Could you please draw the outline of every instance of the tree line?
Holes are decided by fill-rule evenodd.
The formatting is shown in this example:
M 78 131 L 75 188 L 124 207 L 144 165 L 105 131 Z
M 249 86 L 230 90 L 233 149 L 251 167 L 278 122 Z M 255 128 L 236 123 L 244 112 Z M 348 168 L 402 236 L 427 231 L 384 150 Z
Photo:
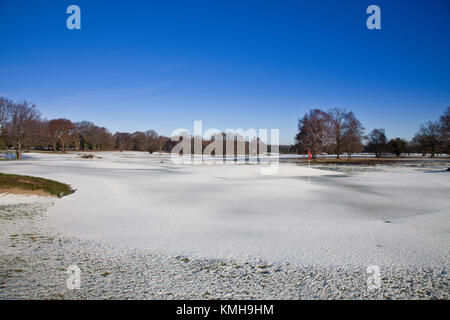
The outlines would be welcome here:
M 149 130 L 144 132 L 138 131 L 133 133 L 121 132 L 112 133 L 104 127 L 100 127 L 89 121 L 74 122 L 64 118 L 48 120 L 42 119 L 39 111 L 35 105 L 26 101 L 15 102 L 5 97 L 0 97 L 0 149 L 7 147 L 16 149 L 16 157 L 19 161 L 23 151 L 34 150 L 51 150 L 64 152 L 68 150 L 82 151 L 126 150 L 149 151 L 170 151 L 172 147 L 171 141 L 167 137 L 161 136 L 154 130 Z
M 104 127 L 100 127 L 89 121 L 74 122 L 64 118 L 48 120 L 42 118 L 36 105 L 26 101 L 15 102 L 5 97 L 0 97 L 0 149 L 7 147 L 16 149 L 16 158 L 20 160 L 23 151 L 34 150 L 48 150 L 64 152 L 68 150 L 82 151 L 131 150 L 153 152 L 157 151 L 171 152 L 176 143 L 169 138 L 159 135 L 155 130 L 137 131 L 133 133 L 123 132 L 112 133 Z M 295 137 L 296 145 L 279 147 L 280 153 L 293 153 L 306 154 L 309 148 L 314 159 L 321 153 L 336 154 L 338 159 L 344 152 L 351 158 L 352 154 L 362 152 L 374 153 L 378 157 L 385 153 L 392 153 L 399 156 L 403 153 L 420 153 L 424 155 L 428 154 L 432 157 L 440 153 L 450 154 L 450 106 L 437 121 L 429 121 L 420 126 L 419 130 L 411 141 L 398 138 L 387 140 L 385 130 L 380 128 L 372 130 L 368 135 L 364 133 L 364 128 L 352 111 L 336 108 L 326 111 L 315 109 L 309 110 L 298 122 L 298 132 Z M 250 142 L 245 141 L 245 154 L 250 154 Z M 210 141 L 202 139 L 202 151 L 214 138 Z M 234 139 L 234 154 L 239 153 L 236 144 L 238 137 Z M 269 144 L 267 151 L 272 150 Z
M 429 121 L 421 125 L 418 131 L 410 142 L 400 138 L 395 138 L 388 141 L 384 129 L 380 128 L 374 129 L 366 136 L 364 132 L 365 129 L 352 112 L 341 108 L 335 108 L 328 111 L 324 111 L 319 109 L 313 109 L 307 112 L 298 122 L 298 132 L 295 137 L 296 145 L 295 143 L 296 150 L 299 154 L 303 154 L 307 153 L 309 148 L 314 160 L 320 153 L 335 154 L 339 158 L 344 152 L 351 158 L 352 154 L 360 152 L 368 152 L 373 153 L 378 157 L 386 153 L 392 153 L 399 157 L 403 153 L 420 153 L 423 155 L 430 154 L 430 157 L 435 157 L 436 154 L 445 154 L 450 155 L 450 106 L 446 110 L 442 115 L 438 121 Z

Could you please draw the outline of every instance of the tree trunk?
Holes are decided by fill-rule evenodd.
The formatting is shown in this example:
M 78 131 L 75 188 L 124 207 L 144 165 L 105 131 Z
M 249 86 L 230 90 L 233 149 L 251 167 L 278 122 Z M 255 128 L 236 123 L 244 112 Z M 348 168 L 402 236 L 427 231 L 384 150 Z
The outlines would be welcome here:
M 21 143 L 19 143 L 17 144 L 16 155 L 16 160 L 21 160 Z

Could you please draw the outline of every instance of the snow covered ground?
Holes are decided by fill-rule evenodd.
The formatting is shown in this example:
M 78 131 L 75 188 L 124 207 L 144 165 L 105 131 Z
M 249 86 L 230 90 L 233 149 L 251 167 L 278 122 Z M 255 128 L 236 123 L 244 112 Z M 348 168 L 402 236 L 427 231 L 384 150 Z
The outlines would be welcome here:
M 230 266 L 250 264 L 255 270 L 279 268 L 288 274 L 294 270 L 308 270 L 315 274 L 321 269 L 345 270 L 345 278 L 356 272 L 364 281 L 364 269 L 371 264 L 386 270 L 417 270 L 428 267 L 431 273 L 439 271 L 438 299 L 443 289 L 448 292 L 448 274 L 450 250 L 450 173 L 443 170 L 417 170 L 392 166 L 379 172 L 362 172 L 350 174 L 301 166 L 291 163 L 281 163 L 278 175 L 261 176 L 259 165 L 174 165 L 169 156 L 135 152 L 98 152 L 95 159 L 82 159 L 75 153 L 61 155 L 29 153 L 24 161 L 4 161 L 0 163 L 0 171 L 44 177 L 71 184 L 78 191 L 61 199 L 54 199 L 39 220 L 39 228 L 52 235 L 108 248 L 109 260 L 125 259 L 123 252 L 139 252 L 139 255 L 182 258 L 195 263 L 221 261 Z M 323 297 L 319 294 L 302 296 L 296 288 L 291 295 L 281 287 L 279 298 Z M 0 196 L 0 206 L 14 206 L 10 196 Z M 249 294 L 235 294 L 233 297 L 256 297 L 271 298 L 270 294 Z M 191 292 L 180 297 L 204 297 Z M 311 292 L 324 285 L 319 281 Z M 251 285 L 257 285 L 262 281 L 255 278 Z M 326 297 L 331 298 L 337 293 L 333 291 Z M 395 271 L 386 271 L 395 278 Z M 225 292 L 214 297 L 226 297 Z M 286 286 L 293 282 L 287 277 Z M 89 249 L 86 255 L 94 255 Z M 183 282 L 169 284 L 176 286 Z

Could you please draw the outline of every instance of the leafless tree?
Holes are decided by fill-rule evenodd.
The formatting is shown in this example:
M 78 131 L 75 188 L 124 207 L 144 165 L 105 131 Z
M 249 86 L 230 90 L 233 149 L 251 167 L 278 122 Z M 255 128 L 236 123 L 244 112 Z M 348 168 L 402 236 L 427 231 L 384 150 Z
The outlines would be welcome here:
M 360 152 L 363 150 L 363 146 L 362 141 L 364 138 L 364 128 L 359 120 L 358 120 L 351 111 L 347 113 L 346 118 L 347 126 L 346 130 L 344 134 L 343 141 L 344 150 L 348 155 L 350 159 L 353 153 Z
M 380 157 L 382 153 L 386 152 L 387 144 L 387 140 L 384 129 L 375 129 L 369 134 L 368 141 L 368 150 L 371 152 L 375 153 L 376 157 Z
M 50 122 L 45 119 L 40 121 L 39 120 L 38 126 L 36 132 L 36 139 L 34 139 L 34 147 L 36 148 L 47 149 L 48 147 L 53 145 L 52 138 L 50 134 L 48 123 Z
M 430 121 L 420 126 L 420 130 L 416 133 L 415 137 L 420 145 L 430 153 L 430 157 L 434 157 L 442 143 L 441 134 L 441 127 L 439 123 L 435 121 Z
M 133 150 L 134 146 L 134 142 L 133 138 L 131 134 L 126 132 L 116 132 L 114 135 L 115 145 L 121 152 L 124 150 Z
M 71 144 L 73 144 L 75 151 L 79 151 L 81 148 L 81 137 L 79 127 L 80 122 L 75 122 L 77 123 L 73 123 L 74 127 L 71 133 L 70 140 Z
M 13 103 L 13 101 L 8 99 L 8 98 L 0 96 L 0 130 L 4 124 L 8 119 L 10 115 L 10 113 Z
M 164 148 L 167 142 L 171 140 L 170 139 L 164 136 L 158 136 L 158 146 L 160 154 L 164 149 L 165 152 Z
M 98 136 L 99 139 L 98 146 L 100 150 L 109 150 L 113 148 L 114 146 L 114 141 L 113 137 L 111 133 L 108 129 L 104 127 L 100 127 L 99 129 Z
M 422 140 L 422 137 L 420 137 L 416 134 L 413 138 L 408 144 L 408 147 L 410 152 L 415 152 L 423 154 L 421 155 L 424 156 L 425 156 L 427 152 L 427 149 L 424 144 Z
M 448 156 L 450 156 L 450 105 L 440 118 L 440 122 L 441 138 L 443 145 L 443 147 Z
M 90 149 L 94 151 L 95 151 L 97 145 L 99 144 L 101 132 L 100 134 L 100 128 L 93 123 L 88 121 L 82 121 L 77 124 L 77 129 L 80 135 L 81 139 L 80 144 L 84 147 L 82 148 L 86 151 Z
M 140 151 L 148 151 L 149 141 L 148 137 L 146 136 L 144 132 L 138 131 L 132 134 L 134 140 L 135 146 L 135 150 Z
M 69 144 L 76 128 L 74 124 L 68 119 L 60 118 L 62 119 L 58 119 L 50 120 L 48 125 L 50 134 L 52 138 L 53 146 L 53 150 L 56 151 L 56 144 L 59 143 L 61 147 L 61 151 L 64 153 Z
M 35 105 L 25 101 L 18 103 L 12 103 L 9 108 L 9 114 L 7 119 L 2 126 L 2 132 L 9 144 L 15 147 L 17 160 L 21 160 L 21 156 L 23 148 L 26 144 L 30 145 L 36 132 L 36 125 L 40 118 L 40 114 Z
M 158 150 L 161 151 L 162 147 L 161 141 L 160 141 L 158 133 L 154 130 L 147 130 L 145 133 L 146 137 L 147 136 L 148 141 L 148 145 L 147 152 L 148 150 L 151 154 L 152 153 Z
M 339 160 L 340 155 L 343 151 L 345 134 L 349 127 L 349 125 L 347 117 L 347 113 L 345 109 L 335 108 L 329 111 L 331 127 L 331 132 L 335 146 L 335 152 Z
M 318 153 L 323 151 L 325 147 L 329 146 L 333 140 L 333 136 L 331 128 L 331 118 L 329 114 L 319 109 L 314 109 L 306 113 L 303 118 L 299 120 L 298 126 L 299 132 L 296 136 L 296 141 L 298 152 L 301 153 L 306 152 L 309 148 L 314 159 L 316 159 Z

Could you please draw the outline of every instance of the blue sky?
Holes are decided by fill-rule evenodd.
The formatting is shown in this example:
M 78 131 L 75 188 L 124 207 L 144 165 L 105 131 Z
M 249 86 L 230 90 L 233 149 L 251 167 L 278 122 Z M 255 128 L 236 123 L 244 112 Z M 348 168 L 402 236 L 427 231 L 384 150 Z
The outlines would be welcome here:
M 323 1 L 168 1 L 46 1 L 0 0 L 0 94 L 16 100 L 24 99 L 36 103 L 45 118 L 67 117 L 74 121 L 90 120 L 115 132 L 153 129 L 166 136 L 179 127 L 193 130 L 193 120 L 203 120 L 205 128 L 280 128 L 281 143 L 291 143 L 297 129 L 297 121 L 308 109 L 342 107 L 353 111 L 368 131 L 374 128 L 385 127 L 388 138 L 398 137 L 411 138 L 422 122 L 437 119 L 450 103 L 450 0 L 418 1 L 397 0 Z M 66 25 L 66 7 L 76 3 L 81 9 L 81 30 L 67 30 Z M 381 8 L 381 30 L 367 30 L 365 9 L 373 3 Z

